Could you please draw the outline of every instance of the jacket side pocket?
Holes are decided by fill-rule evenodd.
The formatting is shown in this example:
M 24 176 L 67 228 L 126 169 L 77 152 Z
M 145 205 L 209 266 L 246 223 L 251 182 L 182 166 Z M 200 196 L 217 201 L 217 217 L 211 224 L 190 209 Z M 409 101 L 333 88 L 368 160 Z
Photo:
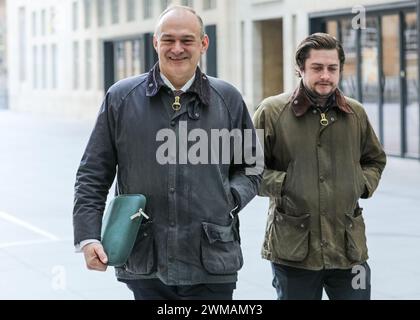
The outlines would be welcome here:
M 345 237 L 345 242 L 346 254 L 348 259 L 353 262 L 360 262 L 366 260 L 368 256 L 367 253 L 366 237 L 365 232 L 365 226 L 362 214 L 362 208 L 356 208 L 354 214 L 346 214 Z
M 304 260 L 308 254 L 309 246 L 309 234 L 310 214 L 306 214 L 299 216 L 291 216 L 279 211 L 276 209 L 274 218 L 268 241 L 268 245 L 273 253 L 274 257 L 290 261 L 299 262 Z
M 203 232 L 201 242 L 201 255 L 202 263 L 207 272 L 211 274 L 217 274 L 221 275 L 226 274 L 231 274 L 236 272 L 243 266 L 243 258 L 237 233 L 235 230 L 235 219 L 233 219 L 231 225 L 227 226 L 222 226 L 211 223 L 205 222 L 202 223 Z
M 141 225 L 137 236 L 135 244 L 126 264 L 125 269 L 129 272 L 136 274 L 143 275 L 147 275 L 152 273 L 155 269 L 155 265 L 154 242 L 153 225 L 153 221 L 148 221 Z

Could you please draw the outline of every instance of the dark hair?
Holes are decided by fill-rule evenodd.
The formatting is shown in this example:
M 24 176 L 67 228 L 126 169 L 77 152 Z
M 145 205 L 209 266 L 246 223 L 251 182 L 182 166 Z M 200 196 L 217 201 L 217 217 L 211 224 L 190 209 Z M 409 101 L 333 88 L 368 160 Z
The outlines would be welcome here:
M 202 19 L 193 8 L 187 6 L 177 5 L 171 5 L 163 11 L 159 16 L 157 24 L 155 28 L 155 35 L 159 34 L 160 32 L 161 21 L 164 16 L 168 13 L 175 10 L 183 10 L 188 11 L 194 14 L 196 17 L 199 23 L 200 27 L 200 36 L 202 39 L 205 35 L 204 24 Z
M 343 48 L 340 42 L 334 37 L 328 34 L 324 33 L 314 33 L 303 40 L 299 45 L 296 51 L 295 58 L 295 62 L 297 67 L 296 72 L 300 78 L 300 71 L 304 69 L 305 62 L 308 58 L 311 49 L 318 50 L 331 50 L 335 49 L 337 50 L 340 63 L 340 72 L 342 72 L 344 66 L 345 60 L 345 56 Z

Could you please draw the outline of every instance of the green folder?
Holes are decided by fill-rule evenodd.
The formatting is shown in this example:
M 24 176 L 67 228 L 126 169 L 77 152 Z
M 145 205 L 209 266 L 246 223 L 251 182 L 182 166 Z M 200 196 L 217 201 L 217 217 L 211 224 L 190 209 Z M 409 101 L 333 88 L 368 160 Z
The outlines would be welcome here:
M 113 266 L 121 266 L 125 264 L 134 246 L 139 228 L 143 220 L 149 218 L 144 211 L 146 203 L 146 199 L 144 195 L 138 194 L 128 194 L 126 195 L 119 195 L 112 200 L 107 209 L 103 219 L 101 234 L 101 242 L 108 257 L 108 265 Z

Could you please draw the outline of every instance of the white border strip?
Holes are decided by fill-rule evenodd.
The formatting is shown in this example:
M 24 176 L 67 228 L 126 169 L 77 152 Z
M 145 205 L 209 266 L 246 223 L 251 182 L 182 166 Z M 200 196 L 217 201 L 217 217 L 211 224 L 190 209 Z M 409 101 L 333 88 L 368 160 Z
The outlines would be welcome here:
M 0 218 L 6 221 L 13 223 L 29 230 L 46 238 L 51 241 L 59 241 L 60 239 L 56 236 L 35 226 L 16 217 L 10 214 L 3 212 L 0 211 Z

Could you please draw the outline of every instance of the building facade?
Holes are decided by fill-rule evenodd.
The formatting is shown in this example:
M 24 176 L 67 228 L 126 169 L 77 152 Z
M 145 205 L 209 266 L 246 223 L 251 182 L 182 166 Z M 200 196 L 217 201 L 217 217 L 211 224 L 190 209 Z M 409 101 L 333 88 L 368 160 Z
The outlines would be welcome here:
M 9 108 L 85 117 L 95 116 L 106 89 L 119 79 L 147 71 L 157 60 L 152 44 L 153 31 L 158 15 L 171 3 L 191 5 L 203 17 L 211 42 L 210 49 L 201 62 L 202 69 L 210 75 L 218 76 L 234 84 L 242 93 L 251 113 L 264 97 L 293 89 L 299 81 L 295 74 L 294 55 L 298 43 L 310 33 L 320 31 L 332 33 L 343 42 L 347 56 L 341 87 L 346 94 L 363 102 L 375 128 L 389 154 L 406 157 L 420 158 L 419 67 L 419 0 L 390 1 L 386 0 L 341 0 L 307 1 L 277 0 L 180 0 L 167 1 L 134 0 L 16 0 L 7 2 L 8 32 Z

